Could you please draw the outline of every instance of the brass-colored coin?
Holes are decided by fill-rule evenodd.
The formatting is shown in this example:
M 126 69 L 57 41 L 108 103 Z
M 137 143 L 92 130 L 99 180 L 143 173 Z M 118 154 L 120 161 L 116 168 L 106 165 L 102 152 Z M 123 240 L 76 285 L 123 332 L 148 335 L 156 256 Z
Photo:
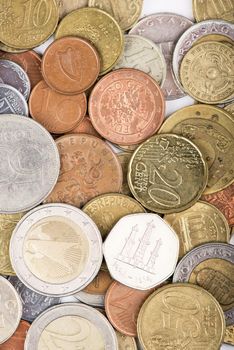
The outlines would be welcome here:
M 210 19 L 222 19 L 227 21 L 234 22 L 234 2 L 231 0 L 193 0 L 193 10 L 194 16 L 197 22 L 198 22 Z
M 20 219 L 22 218 L 24 214 L 20 213 L 21 214 L 1 214 L 0 217 L 0 274 L 5 275 L 15 275 L 15 272 L 11 264 L 10 259 L 9 252 L 9 248 L 11 236 L 15 227 Z
M 224 109 L 234 117 L 234 102 L 232 103 L 227 105 Z
M 6 45 L 1 42 L 0 43 L 0 50 L 5 52 L 12 53 L 20 53 L 25 52 L 25 50 L 14 48 L 11 47 Z
M 56 28 L 59 16 L 56 0 L 37 0 L 11 1 L 0 0 L 0 39 L 5 45 L 19 49 L 29 49 L 38 46 L 48 39 L 52 35 Z
M 161 135 L 155 135 L 143 143 L 135 152 L 130 160 L 128 177 L 128 181 L 130 189 L 135 198 L 145 207 L 153 212 L 164 213 L 173 213 L 182 211 L 190 207 L 197 202 L 206 187 L 208 174 L 208 169 L 206 164 L 198 147 L 189 140 L 181 136 L 170 134 L 165 134 Z
M 111 70 L 116 63 L 122 53 L 123 49 L 124 40 L 122 31 L 115 19 L 105 12 L 95 8 L 83 8 L 72 12 L 65 17 L 60 23 L 56 32 L 56 39 L 66 36 L 78 36 L 89 40 L 97 49 L 101 57 L 101 74 L 104 74 Z
M 173 133 L 184 136 L 197 145 L 208 165 L 209 171 L 208 184 L 205 193 L 213 193 L 221 190 L 230 185 L 234 179 L 234 165 L 233 161 L 234 157 L 234 122 L 231 118 L 228 112 L 222 109 L 212 106 L 197 104 L 192 106 L 186 107 L 174 113 L 168 118 L 166 120 L 159 131 L 160 134 L 169 133 Z
M 218 349 L 222 342 L 225 330 L 225 321 L 223 312 L 220 306 L 214 297 L 209 293 L 203 289 L 197 286 L 188 284 L 171 284 L 157 290 L 146 300 L 142 307 L 138 318 L 137 325 L 139 338 L 144 350 L 163 349 L 176 349 L 180 350 L 185 349 L 196 349 L 213 350 Z
M 88 5 L 88 0 L 56 0 L 58 4 L 59 10 L 59 15 L 60 19 L 67 15 L 69 13 L 73 11 L 83 7 L 87 7 Z
M 204 202 L 199 201 L 194 205 L 190 208 L 180 213 L 165 215 L 164 219 L 174 230 L 177 234 L 180 240 L 180 244 L 179 259 L 183 256 L 189 251 L 195 247 L 202 244 L 212 242 L 221 242 L 228 243 L 230 238 L 230 229 L 226 219 L 222 213 L 218 209 L 212 205 Z
M 234 346 L 234 325 L 227 327 L 225 332 L 224 343 L 226 343 L 230 344 Z
M 95 222 L 99 229 L 103 238 L 104 239 L 108 234 L 115 224 L 123 217 L 129 214 L 140 213 L 145 212 L 144 208 L 136 201 L 132 198 L 129 197 L 122 194 L 114 193 L 107 194 L 101 195 L 88 202 L 83 208 L 82 210 Z
M 117 156 L 121 165 L 123 173 L 123 183 L 122 188 L 120 192 L 123 194 L 127 195 L 131 195 L 131 192 L 129 187 L 128 184 L 127 180 L 128 168 L 129 163 L 132 156 L 132 153 L 124 152 L 120 152 L 122 153 L 118 153 Z
M 180 77 L 184 90 L 192 97 L 196 100 L 205 103 L 216 104 L 221 103 L 231 98 L 234 93 L 234 81 L 233 77 L 234 65 L 234 49 L 220 42 L 204 42 L 194 46 L 187 52 L 182 61 L 180 68 Z
M 115 18 L 117 22 L 118 22 L 122 30 L 126 31 L 127 30 L 131 28 L 137 21 L 141 14 L 143 4 L 143 0 L 120 0 L 116 1 L 110 0 L 89 0 L 89 6 L 92 7 L 96 7 L 100 9 L 105 11 Z
M 195 41 L 194 45 L 196 45 L 200 43 L 210 41 L 221 42 L 227 45 L 227 44 L 233 46 L 233 40 L 227 36 L 218 34 L 212 34 L 208 35 L 204 35 L 199 39 L 196 41 Z
M 116 334 L 118 342 L 119 350 L 137 350 L 136 342 L 134 338 L 135 337 L 130 337 L 120 333 L 121 332 L 116 331 Z

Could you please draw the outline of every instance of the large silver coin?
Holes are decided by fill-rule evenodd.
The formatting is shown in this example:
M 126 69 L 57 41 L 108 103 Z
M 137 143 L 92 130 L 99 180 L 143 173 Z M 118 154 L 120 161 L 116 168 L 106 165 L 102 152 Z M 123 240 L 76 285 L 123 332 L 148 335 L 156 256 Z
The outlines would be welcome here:
M 94 223 L 87 215 L 77 208 L 64 204 L 47 204 L 34 209 L 23 217 L 17 225 L 13 233 L 10 244 L 10 255 L 12 265 L 19 279 L 29 288 L 41 294 L 54 297 L 71 295 L 76 293 L 87 286 L 96 276 L 100 268 L 102 261 L 102 241 L 100 233 L 97 227 Z
M 39 350 L 50 349 L 67 349 L 71 350 L 75 349 L 96 350 L 118 350 L 118 344 L 116 335 L 112 327 L 106 318 L 98 311 L 86 305 L 71 303 L 55 306 L 41 314 L 32 324 L 27 334 L 24 350 L 30 350 L 35 349 Z
M 28 116 L 28 106 L 26 101 L 24 97 L 18 90 L 11 86 L 6 84 L 0 84 L 0 114 L 14 114 L 19 115 Z
M 115 69 L 124 68 L 134 68 L 142 71 L 150 75 L 159 85 L 163 85 L 166 77 L 167 69 L 166 62 L 161 50 L 154 42 L 141 36 L 137 35 L 125 35 L 125 42 L 124 51 L 122 56 L 115 67 Z
M 59 173 L 60 163 L 58 150 L 54 141 L 50 134 L 39 124 L 33 120 L 28 118 L 23 118 L 16 115 L 1 115 L 0 120 L 0 213 L 10 214 L 29 210 L 42 202 L 51 192 L 57 181 Z
M 186 95 L 182 90 L 177 84 L 173 74 L 172 65 L 172 57 L 175 45 L 178 39 L 184 31 L 193 25 L 192 21 L 185 17 L 177 14 L 169 13 L 157 13 L 143 18 L 131 29 L 130 34 L 140 35 L 147 38 L 151 40 L 160 47 L 164 55 L 167 65 L 167 74 L 165 82 L 162 87 L 166 100 L 171 100 L 180 98 Z

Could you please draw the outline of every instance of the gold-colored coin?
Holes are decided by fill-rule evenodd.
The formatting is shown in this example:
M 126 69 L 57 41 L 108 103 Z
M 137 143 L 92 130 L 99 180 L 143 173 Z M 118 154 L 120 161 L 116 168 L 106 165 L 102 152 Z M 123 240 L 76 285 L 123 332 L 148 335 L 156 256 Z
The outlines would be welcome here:
M 58 4 L 59 10 L 59 15 L 60 19 L 62 18 L 71 12 L 80 8 L 87 7 L 88 5 L 88 0 L 56 0 Z
M 121 332 L 116 331 L 116 334 L 118 342 L 118 350 L 137 350 L 136 342 L 134 338 L 132 337 L 130 337 L 120 333 Z
M 168 118 L 166 120 L 159 131 L 160 134 L 169 133 L 173 133 L 184 136 L 196 144 L 202 153 L 204 158 L 208 165 L 209 171 L 208 184 L 205 193 L 207 194 L 219 191 L 230 185 L 234 179 L 234 165 L 233 161 L 234 157 L 234 122 L 230 116 L 229 113 L 222 109 L 213 106 L 198 104 L 192 106 L 186 107 L 174 113 Z
M 123 217 L 129 214 L 140 213 L 145 212 L 144 208 L 136 201 L 132 198 L 129 197 L 122 194 L 114 193 L 107 194 L 101 195 L 88 202 L 83 208 L 82 210 L 95 222 L 99 229 L 103 238 L 103 239 L 108 235 L 110 231 L 117 222 Z
M 156 135 L 147 140 L 136 150 L 131 159 L 129 166 L 128 181 L 130 189 L 135 198 L 146 208 L 154 212 L 163 213 L 173 213 L 182 211 L 190 207 L 197 202 L 206 187 L 208 174 L 208 169 L 206 164 L 198 147 L 189 140 L 181 136 L 170 134 Z
M 29 49 L 38 46 L 48 39 L 52 35 L 56 28 L 59 16 L 56 0 L 38 0 L 10 1 L 0 0 L 0 40 L 6 45 L 14 48 L 23 49 Z
M 3 52 L 14 53 L 21 53 L 26 51 L 24 50 L 10 47 L 6 45 L 1 42 L 0 43 L 0 50 L 5 51 Z
M 221 103 L 231 98 L 234 93 L 234 81 L 233 77 L 234 67 L 234 49 L 220 42 L 204 42 L 194 46 L 187 52 L 182 61 L 180 68 L 180 77 L 184 90 L 192 97 L 198 101 L 205 103 L 216 104 Z
M 164 220 L 172 227 L 179 237 L 180 245 L 179 258 L 183 257 L 186 253 L 195 247 L 202 244 L 212 242 L 221 242 L 228 243 L 230 238 L 230 229 L 226 219 L 222 213 L 218 209 L 212 205 L 204 202 L 199 201 L 194 205 L 190 208 L 180 213 L 165 215 Z
M 234 345 L 234 325 L 227 327 L 225 332 L 224 343 L 228 343 L 229 344 Z
M 24 214 L 20 213 L 21 214 L 0 214 L 0 274 L 7 275 L 15 275 L 15 273 L 12 267 L 10 260 L 9 252 L 9 248 L 11 236 L 15 227 L 20 219 L 22 218 Z
M 129 187 L 128 184 L 127 180 L 128 168 L 129 163 L 132 156 L 132 153 L 124 152 L 117 154 L 117 156 L 121 165 L 123 173 L 123 183 L 122 187 L 121 192 L 122 193 L 126 195 L 131 195 L 131 192 Z
M 214 297 L 209 293 L 203 289 L 197 286 L 188 284 L 171 284 L 157 290 L 144 303 L 139 314 L 137 323 L 138 335 L 144 350 L 163 349 L 176 349 L 180 350 L 185 349 L 198 349 L 211 350 L 218 349 L 222 342 L 225 330 L 225 321 L 223 312 L 220 306 Z
M 96 7 L 100 9 L 105 11 L 115 18 L 116 20 L 119 24 L 122 30 L 126 31 L 127 30 L 131 28 L 137 21 L 141 14 L 143 4 L 143 0 L 107 0 L 89 0 L 89 6 L 92 7 Z
M 218 34 L 210 34 L 208 35 L 204 35 L 199 39 L 196 42 L 195 40 L 194 46 L 200 43 L 210 41 L 221 42 L 227 45 L 227 44 L 233 46 L 233 40 L 227 36 Z
M 198 22 L 210 19 L 222 19 L 226 21 L 234 22 L 234 4 L 233 0 L 193 0 L 193 10 L 194 16 L 197 22 Z
M 56 32 L 56 39 L 66 36 L 78 36 L 86 39 L 93 43 L 100 55 L 101 59 L 101 74 L 104 74 L 111 70 L 121 55 L 123 50 L 124 39 L 121 29 L 115 19 L 105 12 L 95 8 L 83 8 L 72 12 L 65 17 L 63 19 L 60 23 Z
M 234 102 L 232 103 L 227 105 L 224 109 L 234 117 Z

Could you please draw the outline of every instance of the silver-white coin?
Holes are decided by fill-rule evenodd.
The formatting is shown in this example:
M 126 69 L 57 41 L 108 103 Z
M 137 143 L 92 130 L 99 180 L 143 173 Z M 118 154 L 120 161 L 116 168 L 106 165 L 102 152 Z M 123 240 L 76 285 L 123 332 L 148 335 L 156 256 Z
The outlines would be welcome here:
M 106 318 L 98 311 L 86 305 L 71 303 L 55 306 L 41 314 L 32 324 L 27 334 L 24 350 L 42 350 L 46 349 L 55 350 L 61 349 L 72 350 L 78 349 L 93 350 L 118 350 L 117 337 L 112 327 Z
M 65 204 L 47 204 L 36 208 L 24 216 L 17 225 L 13 233 L 10 244 L 10 255 L 12 265 L 19 279 L 27 286 L 38 293 L 49 296 L 65 296 L 74 294 L 86 287 L 96 276 L 100 268 L 102 261 L 102 241 L 100 233 L 97 227 L 91 219 L 79 209 Z
M 58 150 L 54 141 L 50 134 L 38 123 L 31 119 L 22 117 L 15 115 L 1 115 L 0 118 L 0 207 L 0 213 L 4 213 L 8 214 L 26 211 L 41 203 L 51 192 L 57 181 L 59 173 L 60 163 Z
M 1 115 L 8 114 L 15 114 L 21 116 L 28 116 L 28 106 L 26 101 L 23 95 L 16 89 L 12 86 L 5 84 L 0 84 L 0 113 Z
M 175 269 L 178 258 L 179 248 L 179 241 L 177 235 L 173 230 L 161 217 L 156 214 L 144 213 L 128 215 L 119 220 L 117 224 L 113 227 L 104 243 L 104 254 L 109 271 L 113 278 L 121 283 L 133 288 L 141 290 L 146 290 L 154 287 L 160 284 L 171 276 Z
M 104 307 L 104 303 L 105 297 L 104 295 L 95 294 L 91 294 L 83 291 L 78 292 L 80 293 L 75 294 L 75 297 L 80 301 L 85 304 L 97 307 Z

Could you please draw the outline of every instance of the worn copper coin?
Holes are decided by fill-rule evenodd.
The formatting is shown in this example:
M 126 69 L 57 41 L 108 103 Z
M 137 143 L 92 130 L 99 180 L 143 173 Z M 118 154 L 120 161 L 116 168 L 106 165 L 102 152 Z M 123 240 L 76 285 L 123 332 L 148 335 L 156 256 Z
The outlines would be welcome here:
M 120 69 L 110 73 L 101 79 L 96 85 L 92 91 L 89 102 L 89 112 L 91 120 L 95 128 L 103 137 L 112 142 L 118 144 L 127 145 L 140 143 L 155 133 L 163 122 L 165 107 L 164 97 L 160 88 L 155 81 L 150 76 L 143 72 L 132 68 Z
M 95 48 L 87 41 L 81 38 L 71 37 L 66 37 L 54 41 L 48 48 L 44 54 L 42 62 L 42 73 L 46 82 L 50 87 L 58 92 L 69 95 L 74 95 L 83 92 L 93 85 L 99 74 L 100 70 L 100 61 L 99 56 Z
M 83 118 L 86 112 L 87 106 L 87 102 L 85 93 L 70 96 L 59 93 L 51 89 L 44 81 L 40 81 L 33 90 L 30 96 L 29 104 L 30 112 L 31 116 L 42 125 L 51 133 L 60 134 L 65 133 L 71 130 L 76 127 Z
M 70 133 L 75 134 L 82 134 L 82 133 L 91 135 L 102 138 L 101 137 L 98 133 L 94 128 L 90 119 L 88 115 L 86 115 L 83 119 L 75 128 L 70 131 Z
M 17 329 L 11 338 L 7 340 L 7 341 L 0 345 L 0 350 L 24 350 L 24 345 L 27 333 L 30 327 L 30 323 L 26 321 L 22 320 L 21 320 Z

